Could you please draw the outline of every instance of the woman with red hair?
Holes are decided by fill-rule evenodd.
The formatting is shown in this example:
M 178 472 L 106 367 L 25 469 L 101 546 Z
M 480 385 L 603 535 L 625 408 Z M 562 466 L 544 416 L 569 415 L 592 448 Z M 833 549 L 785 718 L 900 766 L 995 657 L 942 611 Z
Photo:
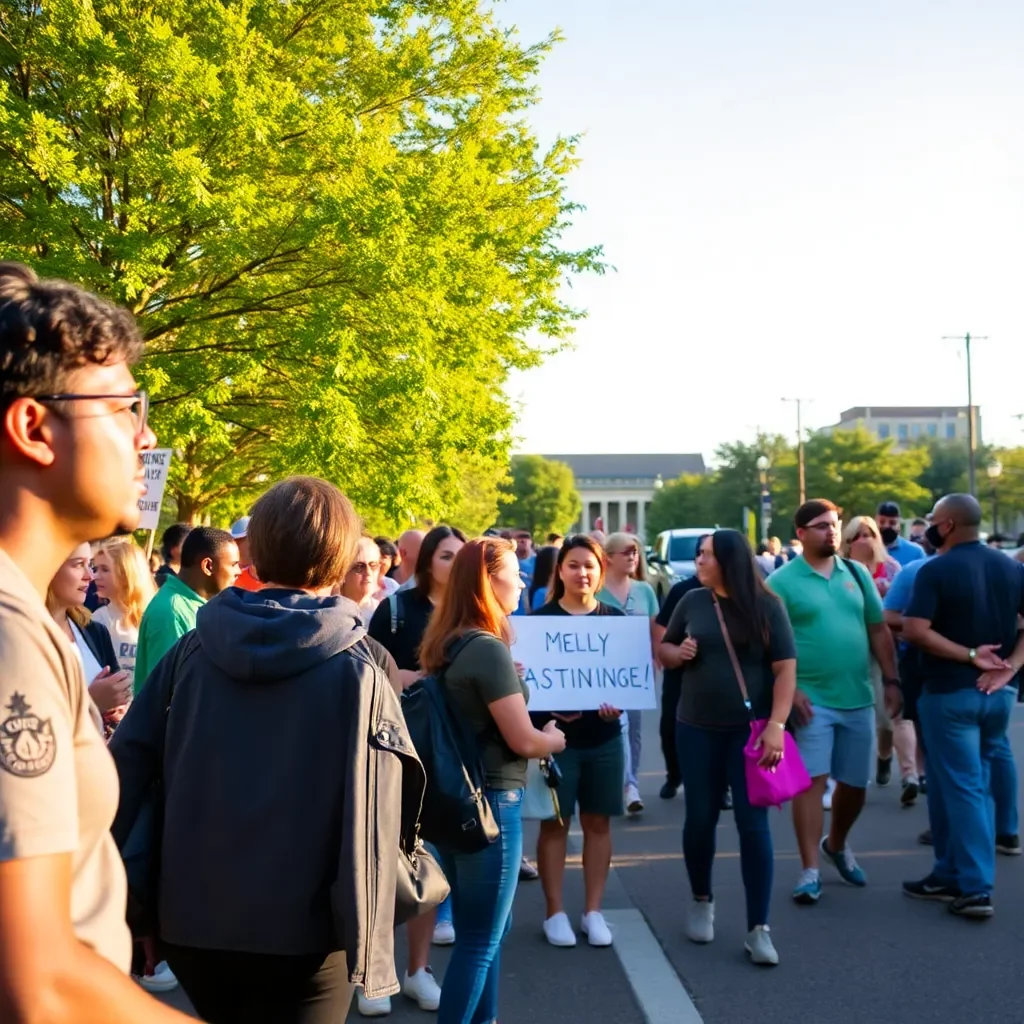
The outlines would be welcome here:
M 564 750 L 565 737 L 553 721 L 540 731 L 532 725 L 527 709 L 528 692 L 509 651 L 510 629 L 507 616 L 517 609 L 523 585 L 513 543 L 501 538 L 488 537 L 468 542 L 454 558 L 447 588 L 429 623 L 419 655 L 423 671 L 442 675 L 446 693 L 472 734 L 481 737 L 481 753 L 486 775 L 486 794 L 500 832 L 498 839 L 484 850 L 470 855 L 439 848 L 452 896 L 456 939 L 442 989 L 438 1024 L 475 1024 L 497 1020 L 500 944 L 509 930 L 522 853 L 521 806 L 528 758 L 542 758 Z

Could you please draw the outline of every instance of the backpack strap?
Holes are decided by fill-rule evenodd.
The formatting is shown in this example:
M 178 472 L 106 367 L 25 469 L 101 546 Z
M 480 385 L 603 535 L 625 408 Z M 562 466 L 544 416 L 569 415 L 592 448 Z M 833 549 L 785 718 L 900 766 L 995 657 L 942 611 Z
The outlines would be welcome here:
M 866 621 L 869 599 L 864 582 L 853 561 L 854 560 L 844 557 L 841 560 L 854 578 L 862 595 L 864 606 L 864 616 Z

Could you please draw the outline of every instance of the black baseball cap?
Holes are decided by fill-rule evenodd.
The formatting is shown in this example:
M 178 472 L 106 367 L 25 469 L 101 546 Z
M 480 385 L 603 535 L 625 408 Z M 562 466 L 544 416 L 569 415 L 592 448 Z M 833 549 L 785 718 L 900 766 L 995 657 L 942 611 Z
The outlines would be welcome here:
M 901 518 L 901 512 L 898 503 L 891 501 L 881 502 L 877 510 L 877 515 Z

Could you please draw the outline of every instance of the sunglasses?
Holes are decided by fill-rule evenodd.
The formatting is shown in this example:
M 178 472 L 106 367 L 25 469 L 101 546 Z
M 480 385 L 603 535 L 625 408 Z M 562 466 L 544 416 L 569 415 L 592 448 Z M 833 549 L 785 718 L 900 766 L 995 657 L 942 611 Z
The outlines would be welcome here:
M 353 564 L 349 572 L 358 575 L 365 576 L 379 571 L 381 564 L 379 561 L 373 561 L 371 562 L 358 562 Z

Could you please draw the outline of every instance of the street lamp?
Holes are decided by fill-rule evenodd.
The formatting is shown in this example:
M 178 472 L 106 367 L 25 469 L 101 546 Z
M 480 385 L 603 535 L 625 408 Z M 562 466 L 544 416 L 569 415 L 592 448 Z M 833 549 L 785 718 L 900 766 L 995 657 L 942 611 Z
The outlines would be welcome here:
M 998 459 L 994 459 L 986 466 L 986 472 L 991 482 L 991 489 L 993 516 L 993 534 L 998 534 L 998 506 L 997 483 L 1003 468 Z
M 653 485 L 654 490 L 659 491 L 663 489 L 665 485 L 662 474 L 659 473 L 656 478 Z
M 761 492 L 761 506 L 760 510 L 761 532 L 761 540 L 767 540 L 771 522 L 771 500 L 768 482 L 767 473 L 771 465 L 770 459 L 764 455 L 760 455 L 756 461 L 756 467 L 759 472 Z

